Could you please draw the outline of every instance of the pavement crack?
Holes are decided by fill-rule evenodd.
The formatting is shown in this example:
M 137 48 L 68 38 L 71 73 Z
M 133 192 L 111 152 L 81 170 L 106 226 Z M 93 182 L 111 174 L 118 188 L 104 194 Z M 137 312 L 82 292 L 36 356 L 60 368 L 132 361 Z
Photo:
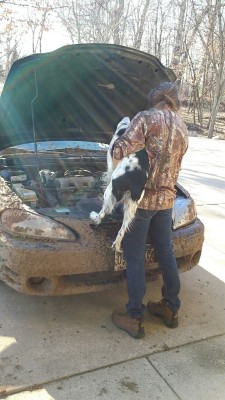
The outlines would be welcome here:
M 80 372 L 68 374 L 55 379 L 51 379 L 31 385 L 25 385 L 21 387 L 15 389 L 5 390 L 0 393 L 0 399 L 3 399 L 10 395 L 27 391 L 32 391 L 38 388 L 43 388 L 47 385 L 75 377 L 85 375 L 96 371 L 100 371 L 110 367 L 112 367 L 123 364 L 133 361 L 143 359 L 147 359 L 150 364 L 152 365 L 148 357 L 165 352 L 165 347 L 164 348 L 157 350 L 151 352 L 151 353 L 140 355 L 119 361 L 114 363 L 107 364 L 99 367 Z M 205 338 L 198 339 L 191 342 L 182 344 L 172 347 L 167 347 L 166 351 L 170 351 L 181 348 L 186 346 L 190 346 L 201 342 L 210 340 L 219 337 L 225 336 L 225 332 Z M 174 391 L 171 387 L 171 391 L 172 390 L 179 400 L 182 400 Z M 153 367 L 159 374 L 163 380 L 165 380 L 157 370 L 154 366 Z M 165 381 L 168 386 L 169 384 Z
M 160 377 L 165 383 L 174 394 L 177 398 L 178 400 L 182 400 L 182 399 L 176 392 L 166 379 L 155 366 L 150 360 L 150 359 L 146 357 L 147 362 L 151 365 L 151 366 L 157 373 Z

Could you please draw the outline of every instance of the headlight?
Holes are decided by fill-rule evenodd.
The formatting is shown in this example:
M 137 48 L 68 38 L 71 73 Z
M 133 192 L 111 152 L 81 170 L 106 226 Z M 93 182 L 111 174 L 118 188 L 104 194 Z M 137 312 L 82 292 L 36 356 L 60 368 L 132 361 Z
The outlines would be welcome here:
M 72 232 L 63 226 L 58 223 L 53 221 L 49 218 L 29 211 L 18 209 L 6 209 L 1 215 L 1 223 L 4 229 L 9 232 L 13 234 L 25 236 L 32 236 L 33 238 L 44 239 L 53 239 L 74 241 L 75 238 Z
M 173 228 L 174 230 L 191 223 L 196 219 L 197 215 L 196 209 L 194 201 L 191 197 L 186 198 L 182 197 L 177 197 L 174 204 L 173 213 Z

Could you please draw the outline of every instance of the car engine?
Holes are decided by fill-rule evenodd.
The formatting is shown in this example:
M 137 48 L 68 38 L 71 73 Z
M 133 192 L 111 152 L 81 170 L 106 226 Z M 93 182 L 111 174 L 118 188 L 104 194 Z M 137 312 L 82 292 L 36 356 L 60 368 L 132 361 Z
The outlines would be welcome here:
M 35 162 L 35 157 L 27 154 L 16 154 L 9 157 L 0 157 L 0 175 L 10 187 L 20 198 L 25 203 L 34 209 L 58 207 L 70 207 L 75 206 L 78 201 L 89 198 L 101 197 L 104 190 L 103 188 L 102 175 L 105 168 L 105 153 L 95 159 L 94 154 L 76 157 L 72 155 L 60 157 L 55 154 L 47 156 L 39 153 L 38 162 Z

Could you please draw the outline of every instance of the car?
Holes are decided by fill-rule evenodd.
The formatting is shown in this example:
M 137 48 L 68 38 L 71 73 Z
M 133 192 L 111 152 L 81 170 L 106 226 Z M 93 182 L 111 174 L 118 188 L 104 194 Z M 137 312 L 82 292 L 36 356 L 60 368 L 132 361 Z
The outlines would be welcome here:
M 0 279 L 18 292 L 40 296 L 77 294 L 101 290 L 124 284 L 126 280 L 126 266 L 122 252 L 114 252 L 111 246 L 116 236 L 122 220 L 122 211 L 120 205 L 99 226 L 95 227 L 89 217 L 91 210 L 100 211 L 104 187 L 102 178 L 106 170 L 106 157 L 108 146 L 117 123 L 125 116 L 133 117 L 139 110 L 147 109 L 147 93 L 162 81 L 175 81 L 176 77 L 172 70 L 164 67 L 157 58 L 147 53 L 119 45 L 107 44 L 79 44 L 65 46 L 52 52 L 31 55 L 16 61 L 12 66 L 4 85 L 0 102 Z M 189 194 L 178 182 L 176 186 L 177 193 L 173 211 L 173 243 L 179 271 L 187 271 L 199 263 L 204 237 L 204 226 L 197 216 L 195 203 Z M 155 279 L 160 272 L 149 231 L 146 247 L 146 280 Z

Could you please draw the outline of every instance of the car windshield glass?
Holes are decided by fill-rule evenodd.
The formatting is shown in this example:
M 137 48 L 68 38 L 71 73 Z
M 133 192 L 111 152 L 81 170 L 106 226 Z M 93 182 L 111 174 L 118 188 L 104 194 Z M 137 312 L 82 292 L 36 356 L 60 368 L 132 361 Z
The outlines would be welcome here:
M 97 151 L 107 151 L 109 145 L 102 143 L 83 141 L 47 141 L 45 142 L 37 142 L 37 148 L 38 152 L 64 151 L 69 150 L 67 151 L 71 151 L 74 149 L 88 150 Z M 35 150 L 35 144 L 33 143 L 29 143 L 12 147 L 11 147 L 3 151 L 2 154 L 6 153 L 9 154 L 17 152 L 34 152 Z
M 37 148 L 38 152 L 53 152 L 57 151 L 64 152 L 62 151 L 69 152 L 79 149 L 82 150 L 103 151 L 107 151 L 109 146 L 105 143 L 101 143 L 81 141 L 48 141 L 46 142 L 37 142 Z M 27 153 L 31 152 L 31 153 L 35 151 L 35 143 L 27 143 L 18 146 L 10 147 L 7 149 L 2 151 L 1 154 L 8 154 L 24 152 Z

